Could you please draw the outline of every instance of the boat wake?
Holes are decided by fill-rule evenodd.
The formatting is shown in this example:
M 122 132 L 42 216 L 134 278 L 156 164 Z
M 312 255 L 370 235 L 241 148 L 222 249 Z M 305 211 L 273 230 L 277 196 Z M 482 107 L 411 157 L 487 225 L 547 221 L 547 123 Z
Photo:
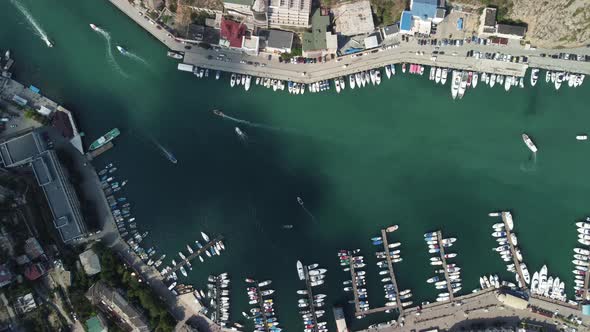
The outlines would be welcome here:
M 25 17 L 29 23 L 34 29 L 36 34 L 50 47 L 51 43 L 47 35 L 30 13 L 18 0 L 10 0 L 13 4 Z
M 523 172 L 532 172 L 536 171 L 537 167 L 537 156 L 536 152 L 533 152 L 531 156 L 527 162 L 525 162 L 521 163 L 520 168 Z
M 246 125 L 250 127 L 264 129 L 272 131 L 297 133 L 297 132 L 291 129 L 280 128 L 262 124 L 252 122 L 232 117 L 220 112 L 215 114 L 225 119 L 238 123 Z
M 127 51 L 121 54 L 130 58 L 147 66 L 149 66 L 148 62 L 144 59 L 138 55 L 135 54 L 129 51 Z
M 316 219 L 314 215 L 305 207 L 303 200 L 299 197 L 297 197 L 297 200 L 299 204 L 302 208 L 310 217 L 313 221 L 316 221 Z
M 112 52 L 112 48 L 111 37 L 110 33 L 99 27 L 97 27 L 95 31 L 99 33 L 104 39 L 107 47 L 106 50 L 108 61 L 121 75 L 127 78 L 129 77 L 129 75 L 123 71 L 123 70 L 116 61 L 116 60 Z
M 178 162 L 174 155 L 158 142 L 156 140 L 152 139 L 153 142 L 158 148 L 161 152 L 168 160 L 174 164 L 175 164 Z

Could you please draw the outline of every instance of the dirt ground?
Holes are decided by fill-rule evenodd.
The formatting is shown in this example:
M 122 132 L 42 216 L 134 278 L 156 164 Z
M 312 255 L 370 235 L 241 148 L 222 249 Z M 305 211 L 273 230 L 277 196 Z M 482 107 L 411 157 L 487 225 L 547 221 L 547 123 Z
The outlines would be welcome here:
M 437 27 L 437 33 L 435 34 L 435 38 L 461 38 L 470 37 L 477 32 L 479 24 L 479 15 L 477 11 L 468 10 L 468 9 L 464 7 L 462 11 L 453 9 Z M 457 30 L 457 22 L 461 17 L 463 20 L 463 30 Z

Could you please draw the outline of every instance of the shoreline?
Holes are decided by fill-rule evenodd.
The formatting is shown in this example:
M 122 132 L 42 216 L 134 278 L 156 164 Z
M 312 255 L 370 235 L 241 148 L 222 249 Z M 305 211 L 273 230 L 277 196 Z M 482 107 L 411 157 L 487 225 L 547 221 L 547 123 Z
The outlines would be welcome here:
M 190 50 L 185 49 L 186 44 L 171 35 L 157 23 L 146 17 L 141 10 L 125 0 L 108 0 L 117 8 L 172 51 L 184 53 L 184 63 L 209 69 L 264 78 L 276 79 L 308 84 L 378 68 L 391 64 L 410 63 L 470 71 L 521 77 L 525 76 L 529 67 L 555 71 L 562 71 L 590 75 L 590 62 L 553 59 L 549 57 L 541 57 L 540 53 L 572 52 L 590 55 L 590 48 L 562 49 L 528 49 L 505 46 L 488 46 L 466 44 L 462 46 L 443 46 L 439 47 L 402 44 L 398 47 L 389 49 L 375 49 L 368 51 L 361 57 L 342 56 L 335 60 L 314 64 L 299 64 L 283 63 L 256 56 L 247 56 L 236 50 L 226 49 L 218 51 L 203 49 L 194 44 Z M 464 56 L 470 50 L 484 52 L 499 52 L 517 56 L 521 55 L 529 57 L 529 63 L 515 63 L 469 57 Z M 265 64 L 265 67 L 240 64 L 239 59 Z M 215 59 L 221 52 L 236 62 L 219 61 Z M 444 55 L 430 53 L 435 50 L 445 50 Z

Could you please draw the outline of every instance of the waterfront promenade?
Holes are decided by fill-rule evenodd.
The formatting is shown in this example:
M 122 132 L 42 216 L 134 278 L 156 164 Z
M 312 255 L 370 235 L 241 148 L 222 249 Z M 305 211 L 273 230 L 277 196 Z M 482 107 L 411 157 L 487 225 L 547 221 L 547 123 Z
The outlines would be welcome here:
M 350 74 L 394 63 L 404 62 L 466 70 L 518 76 L 523 76 L 529 67 L 590 74 L 590 62 L 553 59 L 549 57 L 540 57 L 541 53 L 551 54 L 562 52 L 590 55 L 590 48 L 550 50 L 546 49 L 530 49 L 526 50 L 522 47 L 465 44 L 461 46 L 444 46 L 437 49 L 446 53 L 433 56 L 434 46 L 419 46 L 414 41 L 403 43 L 398 47 L 382 50 L 359 57 L 343 56 L 341 61 L 331 60 L 323 63 L 303 64 L 280 63 L 274 55 L 272 61 L 261 57 L 249 56 L 235 50 L 206 50 L 195 45 L 190 50 L 184 49 L 187 45 L 176 39 L 162 28 L 158 29 L 157 23 L 149 21 L 144 15 L 139 14 L 143 11 L 124 0 L 108 0 L 171 50 L 185 53 L 184 63 L 221 71 L 252 75 L 258 77 L 288 80 L 303 83 L 310 83 Z M 529 63 L 516 63 L 466 57 L 468 50 L 487 52 L 498 52 L 517 56 L 522 55 L 529 57 Z M 241 60 L 256 62 L 267 65 L 265 67 L 242 64 Z M 232 61 L 220 61 L 216 59 L 221 52 Z

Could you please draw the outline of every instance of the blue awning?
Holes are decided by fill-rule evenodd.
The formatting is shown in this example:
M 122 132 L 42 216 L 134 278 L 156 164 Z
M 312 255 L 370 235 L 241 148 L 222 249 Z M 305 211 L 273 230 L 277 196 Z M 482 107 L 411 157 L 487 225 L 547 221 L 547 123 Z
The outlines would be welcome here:
M 32 85 L 30 85 L 29 89 L 34 92 L 36 93 L 40 93 L 40 89 L 39 89 L 36 87 Z

